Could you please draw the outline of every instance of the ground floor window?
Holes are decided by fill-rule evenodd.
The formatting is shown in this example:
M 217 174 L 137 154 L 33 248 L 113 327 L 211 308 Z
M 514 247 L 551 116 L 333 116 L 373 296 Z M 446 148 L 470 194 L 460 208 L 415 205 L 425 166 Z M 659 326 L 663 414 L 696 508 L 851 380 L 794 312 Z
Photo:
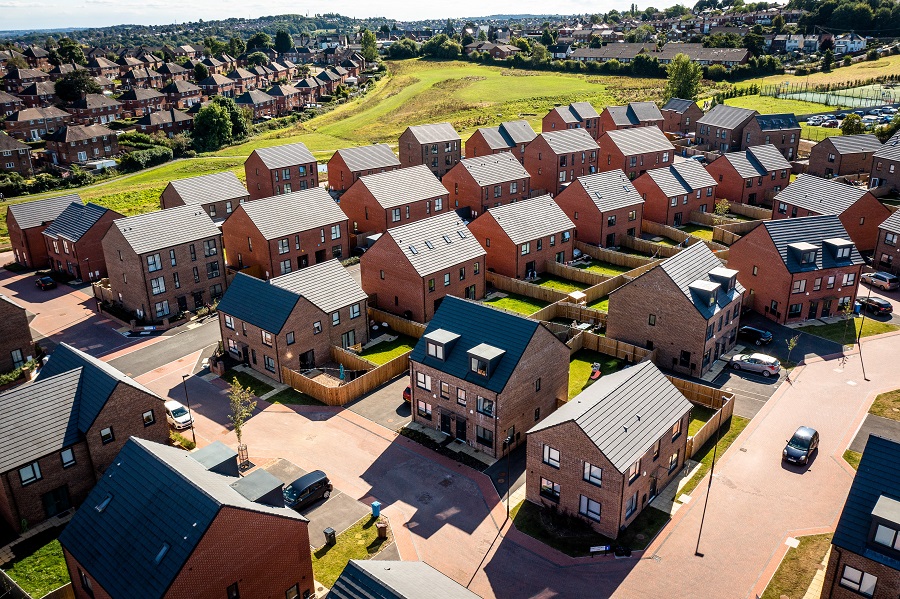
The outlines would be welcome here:
M 492 448 L 493 448 L 494 444 L 494 435 L 492 430 L 488 429 L 478 426 L 476 426 L 476 439 L 479 444 Z
M 626 519 L 633 515 L 636 510 L 637 506 L 637 500 L 638 494 L 636 491 L 628 500 L 626 507 Z
M 541 478 L 540 494 L 544 497 L 558 502 L 560 497 L 560 486 L 559 484 L 544 478 Z
M 582 495 L 580 497 L 580 502 L 579 513 L 582 515 L 587 517 L 592 520 L 600 522 L 601 508 L 600 503 Z
M 269 356 L 265 355 L 267 356 L 264 356 L 264 364 L 266 369 L 272 372 L 275 372 L 275 362 L 273 358 Z
M 791 318 L 799 317 L 802 312 L 802 303 L 798 303 L 794 304 L 791 304 L 789 307 L 788 317 Z
M 864 596 L 869 597 L 873 597 L 877 579 L 875 576 L 845 565 L 841 578 L 840 585 L 851 590 L 855 591 Z
M 155 312 L 157 318 L 161 318 L 166 316 L 170 313 L 168 301 L 166 300 L 162 300 L 164 301 L 155 303 Z
M 419 416 L 430 420 L 432 416 L 432 406 L 431 404 L 421 400 L 419 400 L 417 404 L 417 412 Z

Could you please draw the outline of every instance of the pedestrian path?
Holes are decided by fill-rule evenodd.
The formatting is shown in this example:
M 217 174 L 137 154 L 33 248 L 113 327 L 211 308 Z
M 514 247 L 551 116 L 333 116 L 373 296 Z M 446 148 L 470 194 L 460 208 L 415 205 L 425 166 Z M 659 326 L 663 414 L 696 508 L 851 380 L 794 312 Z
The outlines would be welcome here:
M 825 575 L 831 551 L 831 546 L 829 546 L 828 550 L 819 566 L 807 591 L 802 599 L 820 599 L 824 586 Z
M 719 357 L 712 365 L 709 371 L 708 371 L 700 378 L 705 382 L 712 382 L 727 366 L 734 355 L 744 352 L 745 346 L 737 343 L 733 348 Z
M 243 365 L 238 365 L 234 367 L 235 371 L 241 372 L 251 376 L 262 382 L 274 387 L 272 390 L 259 397 L 260 400 L 266 401 L 273 396 L 286 389 L 289 388 L 289 385 L 281 383 L 258 372 L 250 368 Z
M 18 537 L 11 543 L 1 548 L 0 549 L 0 567 L 14 560 L 16 556 L 12 550 L 13 546 L 48 529 L 61 526 L 67 523 L 74 515 L 76 509 L 72 508 L 58 515 L 48 519 L 34 526 L 29 528 Z
M 678 478 L 674 479 L 651 501 L 650 505 L 673 516 L 683 504 L 689 501 L 689 496 L 683 495 L 679 496 L 679 492 L 694 475 L 699 469 L 702 463 L 689 459 L 685 463 Z

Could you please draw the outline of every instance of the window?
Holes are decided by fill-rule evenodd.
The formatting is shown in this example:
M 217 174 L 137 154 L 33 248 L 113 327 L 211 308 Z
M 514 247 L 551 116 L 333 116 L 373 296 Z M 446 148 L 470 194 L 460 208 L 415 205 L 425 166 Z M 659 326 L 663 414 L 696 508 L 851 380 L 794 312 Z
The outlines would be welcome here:
M 553 501 L 559 501 L 560 495 L 560 486 L 559 484 L 544 478 L 541 478 L 540 495 Z
M 444 276 L 444 284 L 445 286 L 449 286 L 450 284 L 450 275 L 449 273 L 445 273 Z
M 836 254 L 836 258 L 841 259 L 850 259 L 850 247 L 844 247 L 842 248 L 838 248 Z
M 571 234 L 569 231 L 565 231 L 561 233 L 562 241 L 563 242 L 567 242 L 570 240 Z
M 217 250 L 216 243 L 215 239 L 204 240 L 204 256 L 208 257 L 213 256 L 217 254 Z
M 221 298 L 223 294 L 222 289 L 222 284 L 215 284 L 210 287 L 210 293 L 213 300 Z
M 94 594 L 91 581 L 83 571 L 79 567 L 78 572 L 80 582 L 83 589 L 90 597 L 94 597 Z
M 580 498 L 579 513 L 584 516 L 592 520 L 599 522 L 600 520 L 601 509 L 599 503 L 581 494 Z
M 691 352 L 684 350 L 682 350 L 680 354 L 679 361 L 679 365 L 682 367 L 688 367 L 690 364 Z
M 114 433 L 112 427 L 109 427 L 101 429 L 100 434 L 101 440 L 103 444 L 107 444 L 115 440 Z
M 629 498 L 626 507 L 626 519 L 633 515 L 637 508 L 637 501 L 638 493 L 635 491 L 634 495 Z
M 805 292 L 806 288 L 806 279 L 800 280 L 794 280 L 792 284 L 792 293 L 800 293 Z
M 640 460 L 637 460 L 629 467 L 628 476 L 629 483 L 632 482 L 637 478 L 640 471 Z
M 673 426 L 672 431 L 672 439 L 673 441 L 681 434 L 682 430 L 682 421 L 678 420 Z
M 435 280 L 436 279 L 432 278 L 428 280 L 428 291 L 431 292 L 435 291 Z
M 207 278 L 210 279 L 216 278 L 220 276 L 219 265 L 219 261 L 214 261 L 207 264 Z
M 431 391 L 431 376 L 421 372 L 417 372 L 417 386 L 428 391 Z
M 544 463 L 558 469 L 560 466 L 560 451 L 548 445 L 543 445 L 543 463 Z
M 298 584 L 296 584 L 291 587 L 285 592 L 285 599 L 300 599 L 299 588 Z
M 279 254 L 284 254 L 289 252 L 289 240 L 286 238 L 279 240 L 278 251 Z
M 34 462 L 19 469 L 19 474 L 22 486 L 25 486 L 41 479 L 42 477 L 38 462 Z
M 896 244 L 897 239 L 897 235 L 893 233 L 885 233 L 884 242 L 886 245 L 895 246 Z
M 611 227 L 616 225 L 616 215 L 609 215 L 607 219 L 607 226 Z
M 835 277 L 833 276 L 829 276 L 826 281 L 826 288 L 829 289 L 833 289 L 834 287 Z
M 584 463 L 583 480 L 584 480 L 598 486 L 601 486 L 602 478 L 602 469 L 587 462 Z
M 556 244 L 556 235 L 550 235 L 550 244 L 549 242 L 550 247 L 554 247 Z
M 227 587 L 227 594 L 226 592 L 227 599 L 240 599 L 240 594 L 237 581 Z
M 67 468 L 75 464 L 76 461 L 73 450 L 70 447 L 61 451 L 60 454 L 61 461 L 63 468 Z M 145 426 L 146 424 L 146 412 L 145 414 Z M 150 413 L 152 419 L 152 411 L 148 413 Z
M 875 576 L 845 565 L 842 574 L 840 584 L 841 586 L 857 592 L 864 596 L 869 597 L 873 597 L 877 579 Z
M 521 255 L 526 255 L 530 253 L 530 242 L 526 242 L 521 245 Z
M 25 363 L 21 349 L 15 349 L 10 352 L 11 357 L 14 367 L 15 368 L 19 368 Z
M 517 193 L 518 187 L 518 183 L 516 182 L 511 182 L 509 188 L 510 193 L 512 194 Z
M 400 210 L 399 208 L 395 208 L 393 209 L 392 210 L 392 222 L 399 222 L 400 220 Z
M 450 399 L 450 387 L 448 383 L 442 381 L 440 384 L 440 392 L 441 398 L 446 399 Z
M 855 282 L 855 273 L 846 273 L 843 277 L 843 281 L 842 285 L 844 286 L 853 285 Z
M 537 251 L 541 251 L 542 249 L 542 239 L 538 239 L 537 242 Z
M 678 466 L 679 453 L 677 451 L 670 456 L 668 468 L 669 472 L 671 472 L 677 468 Z
M 660 442 L 659 438 L 655 443 L 652 449 L 652 458 L 654 461 L 659 458 L 661 440 Z
M 275 363 L 273 358 L 265 354 L 264 359 L 264 365 L 266 369 L 272 372 L 275 372 Z
M 656 322 L 656 315 L 651 313 L 648 317 L 648 325 L 651 326 L 655 326 Z
M 316 335 L 322 332 L 322 328 L 321 321 L 316 321 L 313 323 L 314 335 Z
M 147 256 L 148 272 L 153 272 L 157 271 L 161 269 L 161 262 L 159 252 L 150 256 Z
M 793 304 L 790 304 L 789 307 L 788 317 L 792 318 L 801 316 L 802 310 L 802 303 L 797 303 Z
M 340 315 L 339 311 L 336 311 L 331 314 L 332 320 L 332 326 L 336 326 L 340 324 Z
M 783 202 L 779 202 L 777 210 L 779 214 L 786 214 L 787 209 L 787 205 Z
M 801 257 L 801 264 L 811 264 L 816 262 L 817 251 L 815 250 L 808 251 L 802 252 Z
M 153 295 L 158 295 L 164 293 L 166 290 L 164 278 L 163 276 L 151 279 L 151 291 Z
M 473 267 L 473 273 L 476 275 L 478 275 L 480 271 L 480 263 L 478 262 L 474 262 Z
M 900 536 L 897 531 L 889 527 L 879 524 L 877 527 L 874 539 L 876 543 L 895 549 L 900 550 Z
M 494 416 L 494 402 L 495 401 L 478 396 L 477 401 L 477 411 L 482 414 L 489 416 Z
M 476 425 L 475 429 L 476 435 L 476 441 L 480 444 L 488 447 L 493 448 L 494 444 L 494 434 L 492 430 Z
M 636 220 L 636 211 L 633 210 L 628 213 L 628 221 L 632 221 Z
M 340 238 L 341 236 L 340 228 L 340 224 L 336 224 L 331 226 L 331 240 L 335 240 Z
M 292 270 L 292 262 L 289 258 L 280 262 L 279 265 L 280 270 L 280 274 L 289 274 Z
M 272 334 L 262 329 L 261 334 L 262 343 L 267 346 L 271 347 L 272 345 Z
M 155 423 L 155 416 L 154 411 L 150 410 L 142 413 L 142 418 L 144 426 L 149 426 Z
M 422 400 L 417 401 L 417 411 L 418 415 L 422 417 L 430 420 L 432 413 L 432 405 Z
M 358 303 L 350 306 L 350 318 L 353 319 L 358 318 L 360 315 L 360 306 Z

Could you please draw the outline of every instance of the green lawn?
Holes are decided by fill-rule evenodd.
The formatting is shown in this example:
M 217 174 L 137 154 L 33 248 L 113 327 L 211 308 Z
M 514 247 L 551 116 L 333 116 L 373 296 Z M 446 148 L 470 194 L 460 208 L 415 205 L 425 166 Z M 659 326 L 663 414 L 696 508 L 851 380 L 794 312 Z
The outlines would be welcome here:
M 256 397 L 260 397 L 275 388 L 267 383 L 266 383 L 247 373 L 230 369 L 225 372 L 221 378 L 230 385 L 236 377 L 241 387 L 249 388 Z
M 529 315 L 549 305 L 548 302 L 515 294 L 507 294 L 507 297 L 484 300 L 484 303 L 499 308 L 519 313 L 525 315 Z
M 611 356 L 590 350 L 582 349 L 575 353 L 570 360 L 568 398 L 571 399 L 594 382 L 589 379 L 593 363 L 598 361 L 601 365 L 601 371 L 604 376 L 620 370 L 625 365 L 625 361 Z
M 894 391 L 883 393 L 877 396 L 869 410 L 869 413 L 885 418 L 900 421 L 900 390 L 894 390 Z
M 725 104 L 732 106 L 756 110 L 762 114 L 777 114 L 782 113 L 809 114 L 837 110 L 837 107 L 819 103 L 785 98 L 776 98 L 772 96 L 761 96 L 757 94 L 726 99 Z
M 716 444 L 714 434 L 701 449 L 699 453 L 692 459 L 701 463 L 697 471 L 692 477 L 682 488 L 678 493 L 690 495 L 692 492 L 708 473 L 712 464 L 713 448 Z M 716 461 L 719 461 L 733 442 L 749 423 L 749 419 L 734 415 L 730 420 L 723 423 L 723 428 L 729 427 L 727 431 L 722 431 L 716 454 Z
M 511 510 L 510 517 L 518 530 L 559 551 L 573 557 L 582 557 L 590 555 L 590 547 L 605 545 L 626 547 L 632 550 L 643 550 L 670 519 L 669 514 L 648 505 L 615 541 L 593 531 L 585 521 L 575 515 L 553 514 L 548 510 L 524 500 Z
M 843 457 L 848 464 L 855 470 L 858 470 L 859 464 L 863 453 L 853 451 L 848 449 L 844 452 Z
M 586 305 L 589 306 L 588 307 L 605 312 L 608 312 L 609 300 L 609 295 L 606 295 Z
M 371 516 L 367 516 L 337 536 L 336 544 L 332 546 L 325 546 L 315 551 L 312 557 L 312 563 L 315 579 L 328 588 L 332 587 L 344 568 L 350 560 L 365 560 L 378 553 L 390 540 L 377 538 L 376 519 Z
M 71 581 L 70 580 L 59 540 L 54 539 L 30 555 L 5 566 L 4 570 L 10 577 L 32 597 L 39 598 Z
M 694 436 L 703 426 L 716 412 L 714 409 L 698 405 L 694 405 L 691 414 L 691 420 L 688 433 L 689 436 Z
M 800 123 L 801 127 L 801 139 L 805 139 L 813 141 L 821 141 L 828 137 L 835 136 L 841 136 L 842 132 L 840 128 L 827 128 L 819 126 L 812 126 L 805 123 Z
M 418 340 L 411 337 L 397 333 L 397 339 L 390 342 L 382 342 L 362 351 L 361 357 L 380 365 L 384 364 L 397 357 L 412 350 Z
M 539 277 L 537 284 L 546 287 L 565 293 L 570 293 L 574 291 L 581 291 L 590 286 L 587 284 L 574 281 L 555 276 L 548 273 L 542 273 Z
M 306 405 L 317 406 L 326 405 L 313 397 L 295 390 L 291 388 L 287 388 L 275 394 L 266 401 L 273 404 L 298 405 Z
M 898 330 L 898 326 L 865 317 L 865 325 L 862 324 L 863 318 L 852 318 L 852 325 L 845 322 L 816 326 L 812 325 L 797 327 L 799 331 L 819 336 L 844 345 L 855 345 L 855 342 L 861 331 L 861 336 L 871 336 Z
M 806 593 L 830 546 L 833 533 L 799 537 L 799 545 L 795 548 L 789 548 L 776 572 L 770 581 L 761 599 L 780 599 L 784 597 L 791 599 L 801 599 Z
M 628 267 L 615 265 L 607 262 L 599 262 L 594 260 L 588 265 L 583 263 L 577 266 L 579 268 L 602 275 L 613 277 L 623 273 L 628 272 L 633 269 Z
M 712 241 L 713 232 L 711 227 L 691 223 L 686 224 L 680 229 L 687 234 L 692 235 L 695 237 L 709 241 Z

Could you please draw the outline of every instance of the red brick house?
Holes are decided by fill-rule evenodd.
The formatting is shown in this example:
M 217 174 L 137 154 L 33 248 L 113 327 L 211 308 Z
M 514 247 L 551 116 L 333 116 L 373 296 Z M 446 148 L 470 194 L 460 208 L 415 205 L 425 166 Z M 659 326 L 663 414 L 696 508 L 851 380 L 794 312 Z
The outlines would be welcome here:
M 87 126 L 83 125 L 68 125 L 46 135 L 46 149 L 54 164 L 69 165 L 88 161 L 115 157 L 119 152 L 116 133 L 102 125 L 96 124 Z
M 24 106 L 29 108 L 46 107 L 59 103 L 58 97 L 56 96 L 55 83 L 50 81 L 33 83 L 27 86 L 17 95 L 24 104 Z
M 27 108 L 16 112 L 6 117 L 4 126 L 8 135 L 21 141 L 40 141 L 45 134 L 54 132 L 72 122 L 73 117 L 70 113 L 55 107 L 45 108 Z
M 739 239 L 730 247 L 728 265 L 739 272 L 739 279 L 748 290 L 747 300 L 754 310 L 781 324 L 838 315 L 841 306 L 855 301 L 863 260 L 837 216 L 824 215 L 767 221 Z
M 735 107 L 719 103 L 701 118 L 697 119 L 695 129 L 696 135 L 695 140 L 698 145 L 707 146 L 710 151 L 732 152 L 746 149 L 750 144 L 745 143 L 744 129 L 759 113 L 754 110 Z
M 779 219 L 832 214 L 839 217 L 851 240 L 859 251 L 866 252 L 874 250 L 878 237 L 878 226 L 891 215 L 891 211 L 879 201 L 868 190 L 840 182 L 805 174 L 801 174 L 796 180 L 775 196 L 772 218 Z
M 170 181 L 160 196 L 160 208 L 164 209 L 185 205 L 201 207 L 207 212 L 209 216 L 217 221 L 223 221 L 240 204 L 250 199 L 248 191 L 233 172 L 224 172 Z
M 360 262 L 362 287 L 369 296 L 377 299 L 379 308 L 418 322 L 428 322 L 434 315 L 444 298 L 449 295 L 475 300 L 483 299 L 485 286 L 485 250 L 468 230 L 462 220 L 451 210 L 442 214 L 389 229 L 362 255 Z
M 755 205 L 770 205 L 774 196 L 788 185 L 790 181 L 791 165 L 773 145 L 752 146 L 742 151 L 725 153 L 706 165 L 706 169 L 718 184 L 717 197 L 726 199 L 732 203 Z
M 179 110 L 173 108 L 145 114 L 145 115 L 135 121 L 136 130 L 142 133 L 152 134 L 160 131 L 170 138 L 178 134 L 192 130 L 194 121 L 193 117 Z
M 775 145 L 787 160 L 792 160 L 796 158 L 800 140 L 801 128 L 794 114 L 768 114 L 764 115 L 757 115 L 747 123 L 744 129 L 744 138 L 742 148 L 759 145 L 768 144 Z
M 424 165 L 429 168 L 436 177 L 440 178 L 460 161 L 462 148 L 461 138 L 450 123 L 409 126 L 399 138 L 399 156 L 402 167 Z
M 143 61 L 133 56 L 123 55 L 116 60 L 116 63 L 119 67 L 119 74 L 123 76 L 135 70 L 147 68 L 147 66 Z
M 187 81 L 191 78 L 192 74 L 189 70 L 176 63 L 169 62 L 165 62 L 156 69 L 157 71 L 163 79 L 164 83 L 169 84 L 175 81 Z
M 470 218 L 474 218 L 492 206 L 498 206 L 529 198 L 531 193 L 530 176 L 511 151 L 464 159 L 443 176 L 442 182 L 447 191 L 455 209 L 467 208 L 471 211 Z
M 164 80 L 161 74 L 151 69 L 143 68 L 136 68 L 121 76 L 121 86 L 127 88 L 149 88 L 160 89 L 164 84 Z
M 898 247 L 898 235 L 900 235 L 900 215 L 896 211 L 879 225 L 878 234 L 875 250 L 873 254 L 874 266 L 879 270 L 890 272 L 894 274 L 900 273 L 900 260 L 898 260 L 898 265 L 894 265 L 893 261 L 900 253 L 900 247 Z
M 304 104 L 302 92 L 296 88 L 290 85 L 275 85 L 266 90 L 267 94 L 275 99 L 275 109 L 278 116 L 288 115 L 293 111 L 302 108 Z
M 397 157 L 387 144 L 372 144 L 372 145 L 338 149 L 327 163 L 328 183 L 330 190 L 342 194 L 362 176 L 394 170 L 400 168 L 401 164 Z
M 345 349 L 368 343 L 367 297 L 359 285 L 338 260 L 329 260 L 309 267 L 264 281 L 238 273 L 218 306 L 220 330 L 224 348 L 236 359 L 240 360 L 254 370 L 282 382 L 282 368 L 303 371 L 332 361 L 331 349 L 334 345 Z
M 154 89 L 134 88 L 124 92 L 118 99 L 124 106 L 124 110 L 129 114 L 135 117 L 139 117 L 149 113 L 163 110 L 167 99 L 166 95 Z
M 93 203 L 83 204 L 78 200 L 72 202 L 43 232 L 47 252 L 51 269 L 61 273 L 67 273 L 75 278 L 91 282 L 107 277 L 107 270 L 101 241 L 115 219 L 124 218 L 121 214 Z
M 111 466 L 117 453 L 131 436 L 162 443 L 167 442 L 169 433 L 162 398 L 107 364 L 62 342 L 54 351 L 34 381 L 0 394 L 0 417 L 3 433 L 0 437 L 0 513 L 7 526 L 18 532 L 82 504 L 94 486 Z
M 25 108 L 25 106 L 19 97 L 8 93 L 4 91 L 0 91 L 0 113 L 5 117 Z
M 380 233 L 401 223 L 413 222 L 453 208 L 448 205 L 448 192 L 426 166 L 420 165 L 360 177 L 340 198 L 340 208 L 348 217 L 353 233 Z
M 545 271 L 548 260 L 563 263 L 572 259 L 574 224 L 548 194 L 534 198 L 490 209 L 469 224 L 469 229 L 485 249 L 488 269 L 508 277 L 517 278 L 531 278 Z
M 131 439 L 122 448 L 108 471 L 84 502 L 90 508 L 77 511 L 60 538 L 74 599 L 129 597 L 156 599 L 190 596 L 200 599 L 251 597 L 311 597 L 315 594 L 308 527 L 310 522 L 297 511 L 285 507 L 283 492 L 284 482 L 263 468 L 241 477 L 236 451 L 217 441 L 190 454 L 166 444 Z M 239 544 L 232 542 L 235 529 L 255 530 L 259 533 Z M 190 506 L 190 518 L 171 517 L 184 512 Z M 96 538 L 111 539 L 99 547 Z
M 320 81 L 314 77 L 308 77 L 300 80 L 293 85 L 300 91 L 304 103 L 313 103 L 317 101 L 319 97 L 321 85 Z
M 63 63 L 53 66 L 54 67 L 48 71 L 52 82 L 55 82 L 67 75 L 79 70 L 86 70 L 86 68 L 79 64 L 74 62 L 69 63 Z
M 644 218 L 667 225 L 678 227 L 691 221 L 691 211 L 712 212 L 715 207 L 717 184 L 703 166 L 692 159 L 663 168 L 651 169 L 634 180 L 634 186 L 644 199 Z
M 611 131 L 629 129 L 637 127 L 656 127 L 662 131 L 664 119 L 662 114 L 654 102 L 632 102 L 625 106 L 607 106 L 601 113 L 599 119 L 600 133 Z
M 123 104 L 116 100 L 109 98 L 102 94 L 87 94 L 86 96 L 67 107 L 68 111 L 73 115 L 72 123 L 84 125 L 101 124 L 105 124 L 121 118 L 123 114 Z
M 49 71 L 51 67 L 49 60 L 49 53 L 41 47 L 35 46 L 29 46 L 22 51 L 22 55 L 31 69 L 37 69 Z
M 685 135 L 689 133 L 695 132 L 695 122 L 704 115 L 702 110 L 694 101 L 675 98 L 671 98 L 660 110 L 663 117 L 663 131 L 669 133 L 679 133 Z
M 116 78 L 119 73 L 119 68 L 117 64 L 101 56 L 90 58 L 87 63 L 87 68 L 91 74 L 96 77 L 101 77 Z
M 180 109 L 188 108 L 202 101 L 202 92 L 200 88 L 191 82 L 184 80 L 175 80 L 170 83 L 161 89 L 161 93 L 165 94 L 167 106 Z
M 23 266 L 30 268 L 45 268 L 49 262 L 47 251 L 43 236 L 43 231 L 73 202 L 81 202 L 80 196 L 76 193 L 62 196 L 8 205 L 6 221 L 15 261 Z
M 208 97 L 216 95 L 231 97 L 235 95 L 236 84 L 234 80 L 220 74 L 213 74 L 197 83 L 201 89 L 204 96 Z
M 567 396 L 569 349 L 539 322 L 478 303 L 450 296 L 445 298 L 410 355 L 410 384 L 413 422 L 439 431 L 496 459 L 523 442 L 522 435 L 535 423 L 551 414 Z
M 531 188 L 536 192 L 545 192 L 556 196 L 571 182 L 579 177 L 597 172 L 599 146 L 585 129 L 571 129 L 561 131 L 540 133 L 526 148 L 524 166 L 531 176 Z
M 31 153 L 31 148 L 27 144 L 15 139 L 4 133 L 0 133 L 0 172 L 16 172 L 24 176 L 30 176 L 33 172 Z
M 49 74 L 43 71 L 35 69 L 10 68 L 2 78 L 5 90 L 10 93 L 17 94 L 30 84 L 41 82 L 46 82 L 50 80 Z
M 634 179 L 648 170 L 670 166 L 674 159 L 675 148 L 658 127 L 638 127 L 630 129 L 608 131 L 599 139 L 600 149 L 599 170 L 604 171 L 621 169 L 629 178 Z
M 277 116 L 275 98 L 259 89 L 255 89 L 243 93 L 235 97 L 235 103 L 241 108 L 246 108 L 250 111 L 253 120 L 259 120 L 265 117 L 272 117 Z
M 554 199 L 566 215 L 576 225 L 575 238 L 585 243 L 608 248 L 619 246 L 625 236 L 640 236 L 645 202 L 632 183 L 619 169 L 577 178 Z
M 302 142 L 258 149 L 252 152 L 244 164 L 247 188 L 249 192 L 249 199 L 254 200 L 271 196 L 314 188 L 319 185 L 317 161 Z
M 886 187 L 890 190 L 895 190 L 900 189 L 900 132 L 893 136 L 880 148 L 874 153 L 870 174 L 870 179 L 869 184 L 870 188 L 882 187 Z
M 828 137 L 812 147 L 809 157 L 808 174 L 826 178 L 838 177 L 848 175 L 861 175 L 871 172 L 874 155 L 882 146 L 878 138 L 871 134 L 853 135 Z
M 527 431 L 526 498 L 535 504 L 580 517 L 599 533 L 614 540 L 677 475 L 686 458 L 688 430 L 692 405 L 650 360 L 605 376 Z
M 599 120 L 600 116 L 592 105 L 588 102 L 576 102 L 566 106 L 558 106 L 551 109 L 542 119 L 542 132 L 548 132 L 582 128 L 586 130 L 595 141 L 600 135 Z
M 228 250 L 228 265 L 238 270 L 254 266 L 259 277 L 267 278 L 284 274 L 332 259 L 341 259 L 349 255 L 348 219 L 324 188 L 315 187 L 310 189 L 265 198 L 239 205 L 222 225 L 223 238 Z
M 658 363 L 676 372 L 699 377 L 709 371 L 715 361 L 733 347 L 737 336 L 743 288 L 737 281 L 738 271 L 723 267 L 721 262 L 704 243 L 698 241 L 612 292 L 609 297 L 607 337 L 650 349 L 657 349 Z
M 34 350 L 33 340 L 26 309 L 5 295 L 0 294 L 0 373 L 8 373 L 22 366 L 33 358 Z
M 526 147 L 537 135 L 526 120 L 517 121 L 504 122 L 496 127 L 486 127 L 477 129 L 465 143 L 465 157 L 471 158 L 511 151 L 523 165 Z

